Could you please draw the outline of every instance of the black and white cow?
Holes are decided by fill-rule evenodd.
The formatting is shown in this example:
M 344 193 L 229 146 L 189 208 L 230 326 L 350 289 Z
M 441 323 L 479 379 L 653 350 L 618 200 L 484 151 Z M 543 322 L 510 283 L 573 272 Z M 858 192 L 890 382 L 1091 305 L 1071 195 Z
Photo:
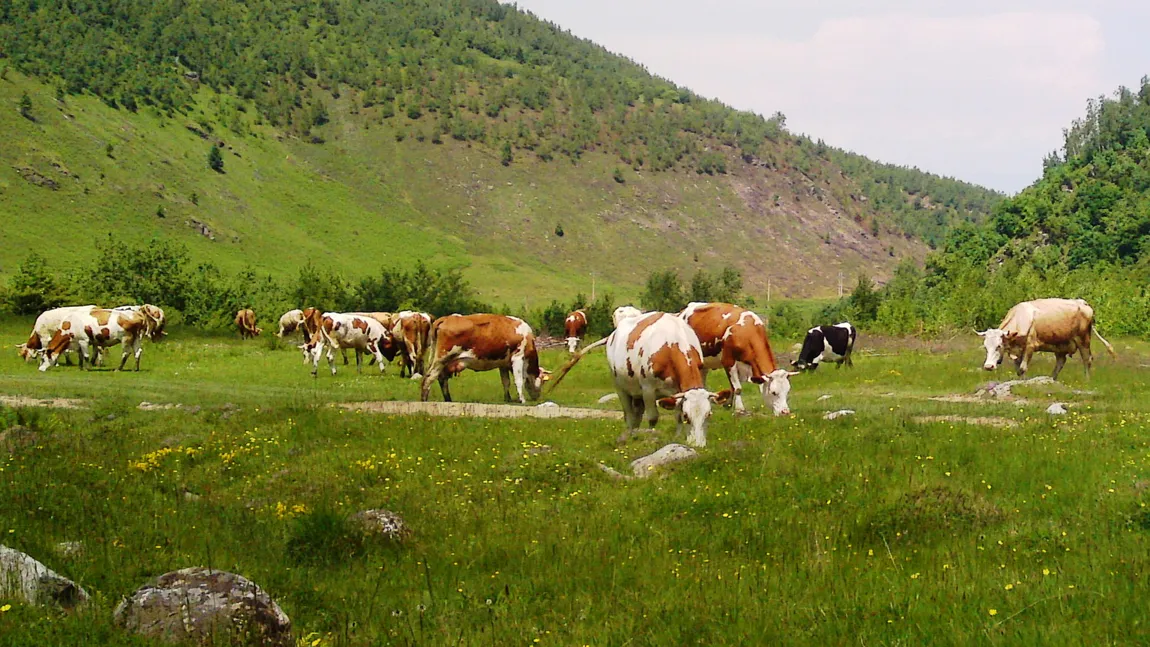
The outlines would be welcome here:
M 831 326 L 818 326 L 810 329 L 805 338 L 798 358 L 791 365 L 800 369 L 816 369 L 823 361 L 834 361 L 839 367 L 844 363 L 848 366 L 853 366 L 851 356 L 857 336 L 857 331 L 848 321 Z

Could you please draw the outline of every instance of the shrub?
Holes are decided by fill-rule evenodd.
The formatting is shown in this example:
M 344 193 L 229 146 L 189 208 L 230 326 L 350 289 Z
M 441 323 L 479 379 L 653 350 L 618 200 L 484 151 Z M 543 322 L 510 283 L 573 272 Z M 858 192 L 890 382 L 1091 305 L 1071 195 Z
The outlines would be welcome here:
M 7 287 L 0 295 L 5 311 L 20 315 L 37 314 L 46 310 L 64 305 L 71 299 L 64 285 L 50 272 L 45 259 L 38 254 L 32 253 L 24 261 L 10 280 Z

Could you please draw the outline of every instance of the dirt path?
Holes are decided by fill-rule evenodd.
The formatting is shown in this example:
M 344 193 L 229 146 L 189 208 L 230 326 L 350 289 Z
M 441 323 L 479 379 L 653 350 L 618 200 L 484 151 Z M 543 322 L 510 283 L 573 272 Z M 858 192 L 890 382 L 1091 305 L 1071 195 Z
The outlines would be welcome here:
M 500 404 L 449 402 L 376 401 L 344 403 L 338 405 L 346 409 L 371 413 L 402 415 L 423 414 L 448 417 L 512 418 L 561 418 L 622 420 L 622 412 L 587 408 L 552 406 L 547 407 Z
M 18 396 L 0 395 L 0 405 L 11 407 L 41 407 L 71 409 L 78 409 L 87 408 L 87 404 L 81 400 L 62 398 L 55 398 L 41 399 L 22 396 Z

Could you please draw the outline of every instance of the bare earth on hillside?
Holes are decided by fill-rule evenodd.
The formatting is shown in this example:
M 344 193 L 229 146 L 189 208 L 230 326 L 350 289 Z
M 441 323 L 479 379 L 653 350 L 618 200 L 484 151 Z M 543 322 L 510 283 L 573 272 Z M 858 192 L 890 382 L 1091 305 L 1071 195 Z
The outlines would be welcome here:
M 56 398 L 42 399 L 23 396 L 16 396 L 0 395 L 0 405 L 11 407 L 41 407 L 71 409 L 75 409 L 86 408 L 87 405 L 81 400 L 62 398 Z
M 609 419 L 621 419 L 623 412 L 584 408 L 552 406 L 547 407 L 497 404 L 446 402 L 377 401 L 373 402 L 344 403 L 339 405 L 343 408 L 362 412 L 395 415 L 421 414 L 450 417 L 519 418 L 525 417 L 542 418 Z

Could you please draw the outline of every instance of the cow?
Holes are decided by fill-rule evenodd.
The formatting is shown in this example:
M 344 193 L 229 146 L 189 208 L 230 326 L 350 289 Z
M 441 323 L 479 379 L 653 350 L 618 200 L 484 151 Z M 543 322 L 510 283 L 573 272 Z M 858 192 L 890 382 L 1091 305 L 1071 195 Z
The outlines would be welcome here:
M 526 404 L 525 392 L 533 400 L 537 399 L 544 382 L 548 380 L 550 373 L 539 366 L 534 332 L 527 323 L 517 317 L 494 314 L 480 314 L 464 315 L 454 314 L 437 319 L 432 325 L 428 344 L 431 360 L 421 384 L 421 401 L 428 401 L 432 384 L 438 380 L 444 401 L 451 402 L 448 380 L 466 369 L 481 371 L 499 369 L 505 401 L 511 403 L 510 382 L 513 376 L 520 403 Z
M 70 306 L 51 309 L 40 314 L 35 321 L 32 331 L 26 343 L 16 345 L 20 357 L 26 361 L 31 361 L 38 358 L 61 325 L 71 314 L 78 312 L 89 312 L 97 307 L 94 304 L 84 306 Z M 70 365 L 71 359 L 66 354 L 65 359 Z
M 431 316 L 425 313 L 406 310 L 398 313 L 394 316 L 394 322 L 391 332 L 398 345 L 401 363 L 401 377 L 407 376 L 414 378 L 422 375 L 425 369 L 425 355 L 429 346 L 429 337 L 432 324 Z
M 279 331 L 276 333 L 277 337 L 283 338 L 295 332 L 297 329 L 302 331 L 306 335 L 306 331 L 303 331 L 302 325 L 304 320 L 302 309 L 292 309 L 280 316 L 279 323 Z
M 998 327 L 975 333 L 982 337 L 987 354 L 983 366 L 986 371 L 993 371 L 1008 353 L 1015 362 L 1018 376 L 1025 375 L 1034 352 L 1054 352 L 1057 359 L 1051 378 L 1056 380 L 1068 357 L 1080 352 L 1086 375 L 1089 379 L 1093 360 L 1090 345 L 1092 332 L 1104 345 L 1112 356 L 1116 356 L 1113 348 L 1094 327 L 1094 311 L 1083 299 L 1046 298 L 1019 303 L 1010 309 Z
M 652 312 L 622 319 L 606 341 L 608 363 L 623 410 L 628 435 L 639 428 L 641 418 L 653 429 L 659 418 L 658 407 L 676 411 L 679 433 L 687 427 L 687 443 L 699 447 L 706 446 L 706 431 L 713 404 L 724 404 L 731 395 L 730 389 L 715 394 L 706 390 L 703 378 L 703 357 L 698 337 L 687 323 L 675 315 L 661 312 Z
M 252 309 L 242 309 L 237 312 L 234 322 L 240 334 L 241 339 L 253 338 L 262 333 L 262 329 L 257 327 L 256 322 L 256 315 Z
M 619 306 L 612 312 L 612 320 L 615 327 L 618 327 L 621 321 L 625 319 L 642 315 L 645 313 L 641 310 L 632 306 Z
M 747 380 L 759 386 L 765 404 L 769 405 L 777 416 L 790 414 L 787 397 L 791 387 L 789 378 L 800 373 L 779 368 L 771 348 L 764 322 L 757 314 L 733 304 L 691 302 L 678 316 L 692 328 L 699 340 L 704 362 L 702 372 L 704 384 L 708 370 L 723 369 L 731 386 L 736 414 L 747 414 L 741 397 L 743 381 Z
M 801 370 L 816 370 L 821 362 L 834 361 L 837 367 L 841 367 L 844 363 L 849 367 L 853 367 L 852 355 L 857 336 L 857 330 L 847 321 L 830 326 L 816 326 L 809 330 L 802 345 L 798 358 L 790 363 Z
M 135 356 L 135 370 L 139 371 L 142 352 L 142 343 L 145 338 L 157 341 L 165 334 L 163 330 L 165 323 L 163 311 L 155 306 L 145 305 L 132 309 L 106 309 L 94 308 L 86 312 L 75 312 L 63 321 L 42 355 L 39 370 L 43 372 L 56 365 L 60 354 L 71 348 L 79 348 L 81 370 L 90 350 L 122 344 L 123 348 L 121 363 L 117 370 L 123 370 L 130 353 Z
M 579 343 L 584 336 L 587 328 L 587 317 L 585 311 L 581 309 L 577 309 L 569 314 L 566 318 L 564 324 L 565 335 L 568 352 L 572 354 L 576 352 Z
M 328 361 L 332 376 L 336 374 L 334 355 L 335 349 L 355 349 L 357 372 L 362 372 L 362 353 L 370 353 L 377 361 L 381 374 L 385 371 L 387 363 L 381 349 L 389 342 L 389 332 L 376 320 L 367 316 L 348 313 L 338 313 L 328 312 L 320 315 L 320 325 L 309 341 L 299 346 L 305 356 L 305 361 L 312 363 L 312 375 L 317 377 L 320 358 L 326 348 Z

